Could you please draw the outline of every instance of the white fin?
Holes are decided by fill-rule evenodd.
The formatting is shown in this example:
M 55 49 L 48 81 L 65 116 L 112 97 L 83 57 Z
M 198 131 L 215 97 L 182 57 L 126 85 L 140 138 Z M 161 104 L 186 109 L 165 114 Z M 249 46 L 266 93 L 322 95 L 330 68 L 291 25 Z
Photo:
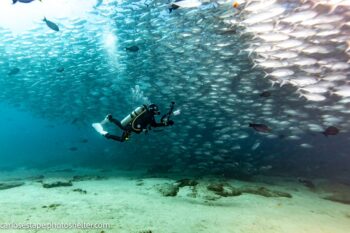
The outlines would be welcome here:
M 103 125 L 109 122 L 109 120 L 107 118 L 107 117 L 99 123 L 102 125 Z
M 100 123 L 93 123 L 92 126 L 96 131 L 102 135 L 106 135 L 108 132 L 105 131 Z

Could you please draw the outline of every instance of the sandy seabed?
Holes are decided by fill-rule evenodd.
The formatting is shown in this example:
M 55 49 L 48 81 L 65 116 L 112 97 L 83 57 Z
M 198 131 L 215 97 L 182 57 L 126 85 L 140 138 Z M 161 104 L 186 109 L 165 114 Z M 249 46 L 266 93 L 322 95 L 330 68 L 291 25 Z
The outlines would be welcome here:
M 318 191 L 316 192 L 291 179 L 282 178 L 262 177 L 253 182 L 246 182 L 228 179 L 208 178 L 195 179 L 198 183 L 195 188 L 195 194 L 193 187 L 181 187 L 176 196 L 164 196 L 160 189 L 162 185 L 175 183 L 176 179 L 153 176 L 133 172 L 121 171 L 106 171 L 79 169 L 69 169 L 45 171 L 20 169 L 14 171 L 0 172 L 0 183 L 7 184 L 23 184 L 19 186 L 0 190 L 0 224 L 33 224 L 66 223 L 109 224 L 109 228 L 95 229 L 21 229 L 0 229 L 0 232 L 71 232 L 116 233 L 120 232 L 135 233 L 198 233 L 202 232 L 241 233 L 349 233 L 350 227 L 350 205 L 327 200 L 322 198 L 326 193 Z M 221 197 L 208 190 L 207 186 L 214 182 L 224 182 L 235 187 L 263 187 L 291 194 L 293 198 L 277 197 L 266 197 L 258 195 L 244 193 L 238 196 Z M 71 186 L 44 188 L 44 183 L 69 182 L 75 176 Z

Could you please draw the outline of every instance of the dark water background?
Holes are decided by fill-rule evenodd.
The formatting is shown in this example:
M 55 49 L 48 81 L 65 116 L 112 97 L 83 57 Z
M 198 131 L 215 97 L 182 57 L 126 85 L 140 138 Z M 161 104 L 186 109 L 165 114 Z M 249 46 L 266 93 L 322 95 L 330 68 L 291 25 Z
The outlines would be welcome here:
M 292 143 L 278 139 L 264 139 L 264 135 L 250 131 L 253 140 L 260 139 L 262 145 L 252 152 L 248 153 L 251 158 L 247 159 L 247 153 L 242 152 L 242 156 L 235 155 L 235 162 L 243 161 L 250 164 L 246 169 L 231 170 L 214 163 L 211 169 L 201 169 L 195 166 L 200 163 L 191 157 L 178 164 L 177 158 L 168 154 L 161 148 L 157 151 L 153 149 L 146 151 L 142 149 L 138 150 L 138 145 L 148 143 L 155 143 L 163 137 L 166 132 L 151 132 L 147 135 L 136 135 L 129 142 L 121 143 L 106 140 L 96 133 L 93 129 L 86 125 L 81 125 L 77 122 L 54 121 L 45 119 L 24 110 L 19 106 L 13 106 L 2 103 L 0 114 L 0 146 L 1 170 L 11 170 L 19 168 L 35 168 L 44 169 L 54 167 L 78 167 L 126 169 L 130 170 L 135 169 L 147 170 L 160 165 L 171 165 L 170 171 L 185 174 L 197 174 L 246 178 L 246 174 L 282 175 L 288 177 L 302 176 L 307 177 L 336 179 L 347 182 L 349 172 L 348 139 L 349 135 L 341 134 L 335 137 L 326 137 L 321 134 L 310 134 L 303 137 L 303 141 L 315 143 L 316 148 L 305 148 L 301 149 L 297 143 Z M 272 165 L 272 169 L 267 171 L 259 171 L 260 166 Z M 241 146 L 250 152 L 251 142 L 247 141 Z M 228 161 L 232 159 L 226 157 Z

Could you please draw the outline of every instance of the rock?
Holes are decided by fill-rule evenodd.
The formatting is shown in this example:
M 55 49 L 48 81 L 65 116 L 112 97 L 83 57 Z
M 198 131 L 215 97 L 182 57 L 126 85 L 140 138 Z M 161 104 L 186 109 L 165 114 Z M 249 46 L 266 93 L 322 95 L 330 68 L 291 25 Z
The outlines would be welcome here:
M 34 181 L 39 181 L 43 179 L 44 177 L 43 175 L 39 175 L 37 176 L 32 176 L 21 178 L 13 178 L 6 180 L 9 181 L 20 181 L 22 180 L 27 181 L 25 180 Z
M 217 183 L 215 184 L 211 184 L 207 186 L 207 189 L 215 192 L 222 192 L 223 190 L 223 186 L 225 185 L 221 183 Z
M 275 197 L 279 197 L 292 198 L 292 195 L 286 192 L 276 191 L 271 191 L 274 192 L 275 196 Z
M 42 184 L 44 188 L 48 188 L 63 187 L 71 186 L 73 185 L 71 181 L 56 181 L 58 182 L 48 183 L 44 183 Z
M 136 183 L 137 186 L 140 186 L 144 185 L 144 181 L 141 179 L 139 180 L 137 180 Z
M 257 195 L 260 195 L 266 197 L 281 197 L 292 198 L 292 195 L 288 193 L 284 192 L 270 190 L 264 187 L 260 187 L 258 188 L 244 188 L 240 189 L 241 192 L 246 193 Z
M 187 194 L 187 196 L 193 198 L 197 198 L 198 194 L 196 187 L 197 186 L 192 186 L 191 188 L 191 192 Z
M 216 196 L 212 195 L 207 195 L 203 197 L 205 200 L 210 201 L 215 201 L 221 198 L 220 196 L 214 195 Z
M 55 210 L 57 207 L 61 206 L 61 204 L 51 204 L 48 206 L 44 205 L 44 206 L 41 207 L 43 208 L 47 208 Z
M 3 182 L 5 183 L 0 183 L 0 190 L 3 190 L 17 187 L 21 186 L 25 184 L 24 182 Z
M 318 189 L 320 192 L 320 196 L 324 199 L 344 204 L 350 204 L 350 195 L 349 197 L 350 190 L 350 186 L 346 184 L 342 183 L 338 183 L 335 179 L 335 181 L 327 180 L 329 181 L 324 181 L 320 183 L 318 183 Z
M 215 184 L 211 184 L 207 186 L 207 189 L 214 192 L 216 194 L 223 197 L 236 196 L 238 196 L 242 194 L 243 193 L 239 190 L 227 184 L 219 183 Z
M 331 201 L 340 203 L 350 205 L 350 196 L 346 194 L 336 193 L 329 196 L 322 198 L 330 201 Z
M 100 180 L 105 179 L 104 177 L 96 175 L 76 175 L 75 177 L 74 175 L 71 181 L 77 182 L 80 181 L 95 180 Z
M 179 187 L 176 185 L 171 184 L 167 183 L 163 184 L 158 188 L 160 189 L 158 189 L 160 193 L 164 196 L 176 196 L 179 191 Z
M 176 181 L 176 183 L 175 184 L 179 186 L 177 187 L 181 187 L 180 188 L 182 187 L 189 186 L 195 186 L 199 183 L 197 181 L 189 179 L 183 179 Z
M 87 194 L 87 191 L 83 190 L 79 188 L 77 189 L 73 189 L 73 192 L 78 192 L 82 194 Z
M 223 197 L 235 196 L 239 196 L 243 193 L 247 193 L 256 195 L 260 195 L 266 197 L 283 197 L 290 198 L 293 196 L 288 193 L 277 191 L 270 190 L 264 187 L 252 188 L 244 187 L 246 188 L 237 188 L 230 186 L 232 185 L 221 183 L 215 183 L 207 186 L 207 189 L 214 192 L 216 194 Z

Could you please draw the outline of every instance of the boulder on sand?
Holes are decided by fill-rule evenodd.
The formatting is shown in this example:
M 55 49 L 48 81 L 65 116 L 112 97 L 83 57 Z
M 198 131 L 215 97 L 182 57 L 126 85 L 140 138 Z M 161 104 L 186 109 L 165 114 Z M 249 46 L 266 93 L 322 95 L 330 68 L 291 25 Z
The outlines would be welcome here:
M 0 190 L 3 190 L 12 188 L 21 186 L 25 184 L 24 182 L 2 182 L 4 183 L 0 183 Z

